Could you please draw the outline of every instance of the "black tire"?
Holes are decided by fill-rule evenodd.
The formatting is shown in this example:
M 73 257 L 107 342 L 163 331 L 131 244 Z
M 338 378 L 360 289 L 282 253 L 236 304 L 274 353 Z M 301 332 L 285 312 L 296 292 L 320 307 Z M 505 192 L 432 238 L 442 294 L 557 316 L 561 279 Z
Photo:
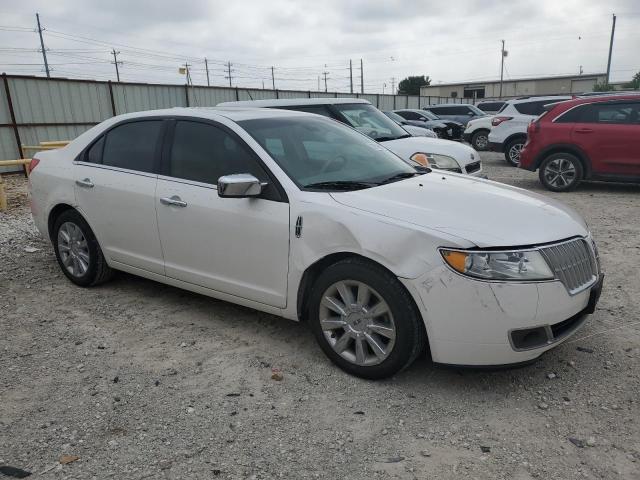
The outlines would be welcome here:
M 519 161 L 519 152 L 524 145 L 526 141 L 526 137 L 519 137 L 521 138 L 516 138 L 508 142 L 505 146 L 504 153 L 505 159 L 509 165 L 518 167 Z M 512 152 L 512 149 L 517 150 L 517 154 L 515 157 L 514 154 L 516 152 Z
M 561 152 L 550 155 L 544 159 L 539 168 L 539 178 L 544 187 L 551 191 L 558 192 L 565 192 L 570 191 L 576 188 L 584 176 L 584 169 L 582 163 L 575 155 L 568 153 Z
M 486 151 L 489 145 L 488 140 L 489 131 L 485 130 L 479 130 L 474 132 L 471 138 L 471 144 L 476 151 Z
M 60 267 L 67 278 L 77 285 L 84 287 L 93 286 L 107 281 L 112 278 L 114 271 L 108 266 L 100 247 L 90 227 L 81 215 L 75 210 L 65 210 L 55 220 L 52 233 L 52 240 L 56 257 Z M 63 261 L 59 239 L 61 228 L 65 225 L 65 229 L 69 227 L 69 223 L 77 227 L 86 241 L 86 249 L 88 252 L 88 265 L 85 272 L 77 274 L 70 272 Z
M 360 258 L 354 257 L 342 260 L 326 268 L 319 276 L 312 287 L 309 299 L 309 319 L 312 330 L 321 348 L 331 361 L 348 373 L 358 377 L 369 379 L 380 379 L 392 376 L 410 365 L 425 349 L 427 342 L 425 328 L 420 314 L 411 296 L 394 275 L 374 263 Z M 387 357 L 376 365 L 359 365 L 344 358 L 333 349 L 323 331 L 320 320 L 321 303 L 323 296 L 332 286 L 341 281 L 359 282 L 374 290 L 388 305 L 395 327 L 395 338 Z M 367 345 L 368 353 L 371 357 L 375 353 L 371 347 Z M 351 343 L 355 350 L 355 340 Z

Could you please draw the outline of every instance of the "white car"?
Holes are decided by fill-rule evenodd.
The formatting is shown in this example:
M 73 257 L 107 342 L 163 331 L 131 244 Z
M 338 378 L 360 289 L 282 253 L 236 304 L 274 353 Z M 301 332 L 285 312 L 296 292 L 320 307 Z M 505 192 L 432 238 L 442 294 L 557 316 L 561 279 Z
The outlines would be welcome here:
M 571 96 L 537 96 L 511 100 L 507 101 L 500 111 L 492 118 L 491 127 L 488 138 L 490 150 L 503 153 L 508 164 L 515 166 L 519 164 L 520 151 L 526 142 L 528 125 L 544 112 L 545 105 L 571 99 Z
M 425 128 L 418 127 L 413 125 L 404 124 L 400 126 L 414 137 L 419 137 L 438 138 L 435 132 L 429 129 Z
M 322 115 L 344 123 L 380 142 L 388 149 L 409 163 L 413 164 L 417 163 L 424 166 L 485 178 L 479 154 L 466 145 L 446 140 L 422 137 L 413 137 L 383 113 L 364 99 L 350 98 L 320 98 L 310 99 L 295 99 L 265 100 L 226 102 L 217 105 L 228 107 L 253 107 L 287 109 Z
M 290 319 L 307 321 L 326 355 L 345 371 L 366 378 L 387 378 L 410 364 L 428 346 L 434 363 L 484 366 L 528 362 L 570 337 L 594 310 L 602 285 L 596 248 L 585 223 L 572 209 L 544 197 L 494 182 L 449 172 L 419 173 L 380 144 L 342 124 L 316 115 L 278 110 L 231 108 L 205 109 L 177 108 L 120 115 L 93 127 L 62 149 L 38 153 L 31 164 L 30 188 L 33 218 L 41 234 L 51 240 L 63 273 L 76 285 L 91 286 L 107 280 L 116 269 Z
M 488 138 L 492 125 L 491 123 L 494 116 L 490 116 L 480 117 L 476 119 L 469 121 L 463 135 L 463 140 L 471 144 L 475 150 L 480 151 L 488 150 L 489 144 Z

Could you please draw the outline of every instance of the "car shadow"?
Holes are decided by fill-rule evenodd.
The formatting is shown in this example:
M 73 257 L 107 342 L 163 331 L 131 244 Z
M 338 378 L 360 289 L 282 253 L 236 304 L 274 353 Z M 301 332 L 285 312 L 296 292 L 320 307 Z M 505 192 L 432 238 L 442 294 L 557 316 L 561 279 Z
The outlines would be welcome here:
M 306 322 L 296 322 L 241 306 L 124 273 L 120 271 L 111 283 L 104 285 L 121 291 L 132 290 L 152 303 L 154 297 L 159 298 L 166 304 L 175 304 L 175 308 L 186 306 L 194 311 L 206 310 L 219 322 L 228 322 L 233 329 L 234 337 L 253 342 L 254 348 L 250 355 L 268 358 L 278 352 L 296 359 L 294 363 L 302 365 L 311 365 L 316 372 L 321 369 L 324 375 L 344 375 L 354 382 L 369 384 L 368 388 L 392 389 L 397 394 L 413 395 L 435 391 L 453 395 L 485 392 L 526 381 L 531 389 L 536 387 L 536 381 L 531 381 L 531 376 L 545 367 L 543 359 L 525 366 L 487 369 L 445 367 L 434 364 L 426 352 L 405 370 L 391 378 L 379 381 L 371 381 L 349 376 L 328 360 L 322 352 Z M 206 327 L 200 335 L 206 336 L 208 329 L 212 337 L 216 335 L 216 324 L 208 320 L 197 325 Z M 256 332 L 260 332 L 260 339 L 256 343 Z M 542 384 L 544 375 L 537 375 Z

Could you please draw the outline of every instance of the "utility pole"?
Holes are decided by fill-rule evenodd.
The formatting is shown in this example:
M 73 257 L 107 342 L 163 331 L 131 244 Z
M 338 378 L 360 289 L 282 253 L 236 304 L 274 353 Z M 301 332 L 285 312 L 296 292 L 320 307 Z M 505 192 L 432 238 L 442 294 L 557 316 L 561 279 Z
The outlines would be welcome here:
M 274 91 L 276 90 L 275 83 L 274 68 L 275 67 L 271 66 L 271 70 L 272 84 L 272 88 Z
M 232 80 L 231 71 L 232 73 L 231 67 L 232 65 L 230 61 L 227 64 L 227 68 L 228 74 L 229 75 L 224 78 L 228 78 L 229 82 L 229 87 L 232 87 Z
M 499 96 L 500 100 L 502 98 L 503 86 L 503 77 L 504 67 L 505 49 L 505 42 L 506 41 L 502 40 L 501 57 L 501 66 L 500 79 Z
M 616 16 L 617 15 L 613 14 L 612 19 L 612 25 L 610 41 L 608 58 L 607 67 L 606 80 L 606 84 L 609 84 L 610 76 L 610 72 L 612 56 L 612 50 L 613 46 L 615 29 L 616 21 Z
M 185 62 L 184 67 L 186 75 L 187 86 L 188 85 L 194 86 L 190 75 L 190 71 L 189 68 L 191 65 Z
M 210 86 L 210 79 L 209 75 L 208 62 L 206 56 L 204 59 L 206 74 L 207 82 L 207 86 Z
M 329 72 L 325 71 L 323 72 L 324 78 L 325 91 L 324 89 L 325 93 L 326 92 L 328 91 L 327 84 L 327 76 Z
M 350 93 L 353 94 L 353 74 L 352 61 L 350 58 L 350 68 L 349 66 L 350 72 Z
M 318 93 L 319 92 L 321 88 L 320 85 L 320 76 L 318 76 L 317 79 L 318 84 L 317 89 Z
M 395 77 L 391 77 L 392 90 L 392 94 L 394 95 L 396 94 L 395 87 Z
M 364 94 L 364 88 L 363 65 L 363 61 L 364 60 L 360 59 L 360 65 L 361 83 L 361 93 Z
M 46 50 L 44 44 L 42 32 L 43 30 L 40 23 L 39 14 L 37 13 L 36 12 L 37 26 L 40 40 L 44 64 L 47 78 L 50 78 L 50 72 L 46 55 Z
M 118 65 L 123 63 L 122 62 L 117 60 L 117 56 L 120 52 L 115 50 L 115 47 L 111 52 L 114 58 L 114 61 L 112 62 L 115 66 L 117 81 L 118 82 L 120 82 L 119 70 Z

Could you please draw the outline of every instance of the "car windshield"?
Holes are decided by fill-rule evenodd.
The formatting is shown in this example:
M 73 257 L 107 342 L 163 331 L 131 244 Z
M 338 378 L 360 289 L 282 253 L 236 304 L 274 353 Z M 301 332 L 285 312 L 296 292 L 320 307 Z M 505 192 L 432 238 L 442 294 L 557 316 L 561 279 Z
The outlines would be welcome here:
M 468 104 L 467 107 L 473 111 L 476 115 L 485 116 L 486 114 L 487 113 L 483 111 L 474 105 Z
M 406 138 L 410 136 L 407 132 L 376 108 L 369 104 L 363 103 L 358 103 L 354 104 L 337 104 L 333 105 L 343 116 L 348 123 L 357 130 L 378 141 L 382 141 L 393 140 L 401 138 Z
M 384 114 L 397 123 L 401 124 L 405 122 L 406 121 L 404 118 L 397 114 L 393 112 L 387 111 L 385 111 Z
M 341 190 L 353 190 L 371 187 L 416 175 L 416 170 L 385 148 L 361 134 L 337 122 L 327 119 L 301 116 L 246 120 L 238 122 L 269 154 L 292 180 L 302 189 Z
M 440 120 L 440 117 L 430 111 L 424 110 L 420 110 L 419 113 L 424 116 L 430 120 Z

